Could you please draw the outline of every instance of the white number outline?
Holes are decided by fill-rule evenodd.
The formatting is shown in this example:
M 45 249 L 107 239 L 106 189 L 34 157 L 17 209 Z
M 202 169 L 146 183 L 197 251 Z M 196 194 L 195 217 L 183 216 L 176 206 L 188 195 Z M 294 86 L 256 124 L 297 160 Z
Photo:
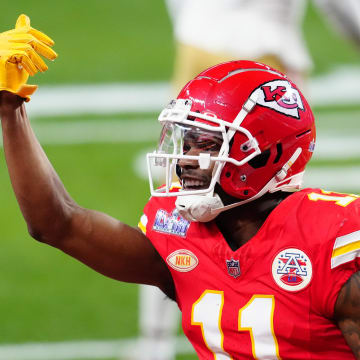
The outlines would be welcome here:
M 198 299 L 192 306 L 191 319 L 191 325 L 196 325 L 201 327 L 202 337 L 207 348 L 213 355 L 215 360 L 228 359 L 232 359 L 229 354 L 225 351 L 223 347 L 224 335 L 222 330 L 221 325 L 222 312 L 224 304 L 224 292 L 215 290 L 205 290 L 202 294 Z M 215 294 L 220 295 L 221 303 L 217 315 L 217 319 L 218 329 L 220 337 L 220 344 L 212 344 L 208 341 L 206 339 L 204 328 L 204 322 L 200 320 L 195 320 L 195 315 L 196 309 L 205 298 L 209 294 Z M 224 354 L 214 353 L 215 347 L 220 347 Z M 213 312 L 210 313 L 213 314 Z
M 323 201 L 333 201 L 337 205 L 344 207 L 348 206 L 351 203 L 359 198 L 359 196 L 352 194 L 333 193 L 328 191 L 321 190 L 322 194 L 317 193 L 313 192 L 308 194 L 308 196 L 309 200 L 314 201 L 322 200 Z M 335 195 L 329 195 L 331 194 L 337 194 Z
M 254 336 L 253 327 L 246 327 L 241 326 L 242 319 L 243 319 L 247 310 L 250 310 L 251 307 L 257 306 L 255 302 L 258 299 L 271 299 L 272 305 L 271 303 L 270 319 L 269 326 L 270 324 L 270 329 L 273 341 L 274 349 L 275 354 L 272 356 L 276 356 L 276 359 L 280 359 L 278 342 L 274 330 L 274 319 L 275 303 L 275 299 L 273 295 L 253 295 L 251 299 L 248 301 L 246 305 L 239 310 L 238 323 L 238 331 L 249 331 L 251 340 L 252 350 L 252 354 L 254 359 L 258 359 L 256 349 L 256 347 L 261 347 L 255 345 L 260 343 Z
M 224 359 L 232 360 L 233 358 L 225 351 L 223 346 L 224 336 L 221 326 L 222 312 L 224 304 L 224 291 L 210 290 L 206 289 L 201 295 L 193 304 L 191 314 L 191 325 L 200 326 L 203 340 L 207 348 L 213 355 L 215 360 L 226 360 Z M 252 354 L 254 359 L 258 359 L 256 348 L 260 349 L 261 345 L 258 339 L 255 338 L 254 334 L 253 327 L 249 326 L 242 326 L 242 321 L 247 312 L 252 308 L 258 306 L 256 300 L 259 299 L 271 299 L 271 307 L 269 319 L 270 334 L 265 334 L 270 337 L 273 342 L 274 349 L 270 352 L 273 352 L 272 359 L 280 359 L 278 342 L 274 330 L 274 322 L 275 300 L 274 295 L 266 295 L 254 294 L 251 298 L 238 312 L 238 331 L 248 331 L 251 339 Z M 204 330 L 205 323 L 196 313 L 196 308 L 200 306 L 205 306 L 203 302 L 208 294 L 215 294 L 219 295 L 220 305 L 216 304 L 215 312 L 212 307 L 209 313 L 217 317 L 217 325 L 218 335 L 220 335 L 220 344 L 218 340 L 212 343 L 213 335 L 211 341 L 209 341 L 209 336 L 206 336 L 206 330 Z M 213 307 L 207 300 L 206 305 Z M 216 349 L 221 347 L 221 354 Z

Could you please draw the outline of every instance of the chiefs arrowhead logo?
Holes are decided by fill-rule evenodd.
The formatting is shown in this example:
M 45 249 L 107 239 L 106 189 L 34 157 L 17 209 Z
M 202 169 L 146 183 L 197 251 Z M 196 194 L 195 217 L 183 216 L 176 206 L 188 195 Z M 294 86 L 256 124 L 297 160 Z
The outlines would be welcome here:
M 271 108 L 276 111 L 295 118 L 300 118 L 299 114 L 299 110 L 304 111 L 304 107 L 299 91 L 291 86 L 289 82 L 285 80 L 275 80 L 264 84 L 260 87 L 255 90 L 258 94 L 257 103 L 262 106 L 266 107 Z

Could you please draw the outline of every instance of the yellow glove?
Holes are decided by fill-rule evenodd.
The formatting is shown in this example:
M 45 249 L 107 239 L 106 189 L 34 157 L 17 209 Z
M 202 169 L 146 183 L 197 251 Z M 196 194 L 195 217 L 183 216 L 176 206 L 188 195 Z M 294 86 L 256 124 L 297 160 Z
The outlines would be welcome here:
M 54 45 L 54 41 L 46 35 L 35 29 L 30 26 L 30 19 L 25 15 L 20 15 L 16 23 L 15 29 L 0 33 L 0 91 L 5 90 L 16 94 L 28 101 L 37 88 L 36 85 L 26 85 L 29 75 L 33 76 L 39 71 L 43 72 L 49 69 L 39 54 L 51 60 L 55 59 L 58 55 L 49 47 Z

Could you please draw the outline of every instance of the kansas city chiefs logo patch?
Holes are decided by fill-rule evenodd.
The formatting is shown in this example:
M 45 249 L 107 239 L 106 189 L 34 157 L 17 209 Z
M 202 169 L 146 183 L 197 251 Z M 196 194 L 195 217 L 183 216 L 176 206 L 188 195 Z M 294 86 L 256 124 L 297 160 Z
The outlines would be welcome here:
M 304 111 L 304 107 L 299 91 L 291 86 L 289 82 L 285 80 L 275 80 L 264 84 L 255 90 L 258 94 L 257 103 L 262 106 L 270 108 L 276 111 L 295 118 L 300 118 L 299 114 L 299 110 Z

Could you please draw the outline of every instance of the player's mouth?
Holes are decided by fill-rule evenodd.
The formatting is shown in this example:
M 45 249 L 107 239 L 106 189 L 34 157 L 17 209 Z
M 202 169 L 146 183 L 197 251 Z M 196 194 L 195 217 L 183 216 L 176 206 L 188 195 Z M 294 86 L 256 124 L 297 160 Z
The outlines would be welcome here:
M 200 178 L 188 177 L 185 176 L 181 178 L 182 186 L 183 189 L 186 190 L 195 190 L 206 189 L 209 187 L 210 183 L 210 179 L 205 179 L 204 177 Z

